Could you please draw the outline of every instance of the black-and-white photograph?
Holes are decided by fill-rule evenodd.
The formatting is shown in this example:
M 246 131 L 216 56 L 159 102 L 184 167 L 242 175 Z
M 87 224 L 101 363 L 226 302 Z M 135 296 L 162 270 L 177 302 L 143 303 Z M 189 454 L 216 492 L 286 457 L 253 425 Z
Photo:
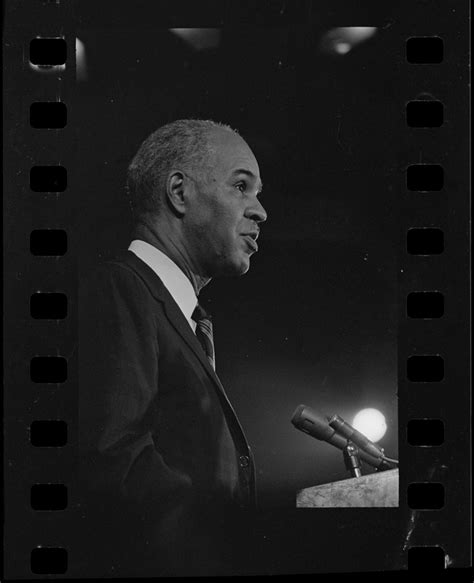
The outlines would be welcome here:
M 442 321 L 450 302 L 445 295 L 460 277 L 460 303 L 465 300 L 467 265 L 459 255 L 459 272 L 448 283 L 445 246 L 466 228 L 443 206 L 448 195 L 467 186 L 468 108 L 468 36 L 465 28 L 458 33 L 467 23 L 468 3 L 454 2 L 444 9 L 422 0 L 409 4 L 310 2 L 120 2 L 77 0 L 67 8 L 58 0 L 35 8 L 48 11 L 49 23 L 35 34 L 32 21 L 17 38 L 27 47 L 23 62 L 29 146 L 25 150 L 13 127 L 12 167 L 26 156 L 25 214 L 21 222 L 32 267 L 25 270 L 29 314 L 27 373 L 34 396 L 32 408 L 22 399 L 16 407 L 29 432 L 27 481 L 12 497 L 11 516 L 7 510 L 9 571 L 15 579 L 33 573 L 85 578 L 266 575 L 406 570 L 410 547 L 443 548 L 431 556 L 444 567 L 468 565 L 469 525 L 460 508 L 449 506 L 451 526 L 446 523 L 447 505 L 456 503 L 443 484 L 450 479 L 461 499 L 468 503 L 468 479 L 453 468 L 444 443 L 456 435 L 446 420 L 462 401 L 444 402 L 439 390 L 454 391 L 453 362 L 447 363 L 442 348 L 459 341 Z M 11 527 L 23 495 L 31 506 L 20 515 L 31 522 L 25 549 L 20 529 Z M 456 88 L 460 93 L 457 113 L 442 104 Z M 17 23 L 12 9 L 5 36 L 14 45 Z M 432 28 L 422 19 L 423 11 L 432 11 Z M 10 371 L 21 370 L 19 351 Z M 6 398 L 7 417 L 16 401 Z M 465 360 L 459 379 L 470 372 Z

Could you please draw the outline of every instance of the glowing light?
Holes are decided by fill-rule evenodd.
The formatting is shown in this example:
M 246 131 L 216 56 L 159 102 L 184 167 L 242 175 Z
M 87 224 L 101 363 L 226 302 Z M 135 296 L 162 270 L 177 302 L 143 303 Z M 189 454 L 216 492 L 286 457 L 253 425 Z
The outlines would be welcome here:
M 358 412 L 355 416 L 352 423 L 353 427 L 362 433 L 371 441 L 376 442 L 380 440 L 386 433 L 387 427 L 384 415 L 376 409 L 372 408 L 362 409 L 359 413 Z
M 342 27 L 334 30 L 338 34 L 342 37 L 349 41 L 356 43 L 366 40 L 375 34 L 376 30 L 376 27 Z
M 221 30 L 217 28 L 170 28 L 170 32 L 181 38 L 186 43 L 196 50 L 206 50 L 215 48 L 219 45 L 221 37 Z
M 76 76 L 77 80 L 82 81 L 87 81 L 87 67 L 85 47 L 84 43 L 80 39 L 76 37 L 75 47 L 76 49 Z
M 330 30 L 321 38 L 321 48 L 325 53 L 343 55 L 351 51 L 354 47 L 372 37 L 376 33 L 377 29 L 376 27 L 339 27 Z
M 339 42 L 341 43 L 336 43 L 334 48 L 336 52 L 340 54 L 344 54 L 348 53 L 351 49 L 351 45 L 349 43 Z

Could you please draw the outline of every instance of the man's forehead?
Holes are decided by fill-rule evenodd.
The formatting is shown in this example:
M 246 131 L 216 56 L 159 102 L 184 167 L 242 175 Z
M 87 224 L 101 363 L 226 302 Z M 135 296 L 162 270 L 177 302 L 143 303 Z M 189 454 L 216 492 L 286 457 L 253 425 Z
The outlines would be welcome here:
M 254 156 L 252 151 L 244 139 L 239 135 L 233 131 L 225 128 L 215 128 L 209 137 L 209 143 L 210 147 L 218 152 L 227 152 L 234 153 L 238 155 L 255 157 Z
M 215 160 L 224 166 L 229 173 L 233 174 L 238 171 L 242 171 L 252 176 L 259 177 L 259 170 L 258 163 L 252 151 L 244 139 L 237 134 L 228 130 L 220 128 L 211 135 L 210 146 L 215 155 Z

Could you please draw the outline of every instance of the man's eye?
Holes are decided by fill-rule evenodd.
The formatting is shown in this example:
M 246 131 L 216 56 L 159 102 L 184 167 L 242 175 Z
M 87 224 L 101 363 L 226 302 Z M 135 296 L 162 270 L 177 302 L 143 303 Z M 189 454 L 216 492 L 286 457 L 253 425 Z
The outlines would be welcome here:
M 242 192 L 244 192 L 246 188 L 246 187 L 245 183 L 238 183 L 236 186 L 236 188 Z

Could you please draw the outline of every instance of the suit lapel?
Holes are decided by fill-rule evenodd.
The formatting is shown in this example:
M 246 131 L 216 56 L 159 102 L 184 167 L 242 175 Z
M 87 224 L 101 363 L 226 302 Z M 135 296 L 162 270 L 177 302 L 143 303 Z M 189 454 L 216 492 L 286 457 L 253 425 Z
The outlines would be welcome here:
M 182 312 L 156 273 L 145 263 L 132 252 L 128 251 L 123 260 L 135 270 L 145 282 L 150 291 L 155 298 L 163 304 L 166 315 L 170 323 L 180 335 L 199 360 L 212 380 L 216 388 L 221 401 L 230 416 L 230 420 L 237 429 L 244 443 L 246 448 L 248 448 L 248 443 L 238 418 L 226 394 L 223 386 L 203 350 L 201 345 Z

